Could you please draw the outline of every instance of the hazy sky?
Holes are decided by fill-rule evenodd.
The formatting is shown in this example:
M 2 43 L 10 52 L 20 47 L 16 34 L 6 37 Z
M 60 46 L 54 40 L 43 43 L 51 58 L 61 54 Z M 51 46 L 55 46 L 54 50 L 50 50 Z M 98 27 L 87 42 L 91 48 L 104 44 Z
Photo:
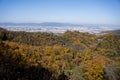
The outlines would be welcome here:
M 0 22 L 15 22 L 19 23 L 24 22 L 34 22 L 38 23 L 43 22 L 60 22 L 77 23 L 83 23 L 100 24 L 120 24 L 120 0 L 0 0 Z

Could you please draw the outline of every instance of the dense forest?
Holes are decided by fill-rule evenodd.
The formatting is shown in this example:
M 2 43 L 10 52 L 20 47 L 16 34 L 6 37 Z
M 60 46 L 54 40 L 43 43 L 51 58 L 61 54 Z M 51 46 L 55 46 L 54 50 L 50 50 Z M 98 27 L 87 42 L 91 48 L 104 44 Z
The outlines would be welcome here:
M 66 31 L 65 33 L 59 34 L 50 33 L 44 32 L 25 32 L 19 31 L 21 32 L 13 31 L 8 31 L 4 29 L 0 28 L 0 80 L 120 80 L 120 34 L 114 34 L 112 33 L 99 35 L 87 33 L 83 33 L 78 31 Z

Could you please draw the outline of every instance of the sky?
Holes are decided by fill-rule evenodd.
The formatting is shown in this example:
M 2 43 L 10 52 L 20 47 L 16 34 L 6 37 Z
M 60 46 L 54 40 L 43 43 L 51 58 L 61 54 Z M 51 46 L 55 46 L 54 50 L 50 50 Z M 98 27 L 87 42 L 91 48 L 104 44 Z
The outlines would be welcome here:
M 0 23 L 6 22 L 21 23 L 33 23 L 50 22 L 62 22 L 66 23 L 89 24 L 120 24 L 120 0 L 0 0 Z

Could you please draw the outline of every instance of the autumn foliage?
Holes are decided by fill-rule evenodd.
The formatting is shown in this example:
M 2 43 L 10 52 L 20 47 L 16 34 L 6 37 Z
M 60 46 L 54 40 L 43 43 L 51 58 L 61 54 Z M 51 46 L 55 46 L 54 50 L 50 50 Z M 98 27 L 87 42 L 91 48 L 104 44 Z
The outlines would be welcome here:
M 44 32 L 22 32 L 8 31 L 4 29 L 0 28 L 0 80 L 14 80 L 12 79 L 19 80 L 119 80 L 120 78 L 120 35 L 118 34 L 110 34 L 98 35 L 86 33 L 82 33 L 77 31 L 66 31 L 65 33 L 61 34 L 56 34 Z

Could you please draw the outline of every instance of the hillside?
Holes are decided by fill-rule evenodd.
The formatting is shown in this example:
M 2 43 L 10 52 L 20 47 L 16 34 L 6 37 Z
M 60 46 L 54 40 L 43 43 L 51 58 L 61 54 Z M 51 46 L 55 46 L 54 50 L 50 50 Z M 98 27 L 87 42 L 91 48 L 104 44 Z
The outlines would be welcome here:
M 0 80 L 14 80 L 12 79 L 19 80 L 120 80 L 120 35 L 111 33 L 102 35 L 97 35 L 88 33 L 84 33 L 77 31 L 66 31 L 65 33 L 59 34 L 50 33 L 44 32 L 26 32 L 8 31 L 4 29 L 0 28 Z
M 109 31 L 104 31 L 100 33 L 109 33 L 120 34 L 120 30 L 111 30 Z

